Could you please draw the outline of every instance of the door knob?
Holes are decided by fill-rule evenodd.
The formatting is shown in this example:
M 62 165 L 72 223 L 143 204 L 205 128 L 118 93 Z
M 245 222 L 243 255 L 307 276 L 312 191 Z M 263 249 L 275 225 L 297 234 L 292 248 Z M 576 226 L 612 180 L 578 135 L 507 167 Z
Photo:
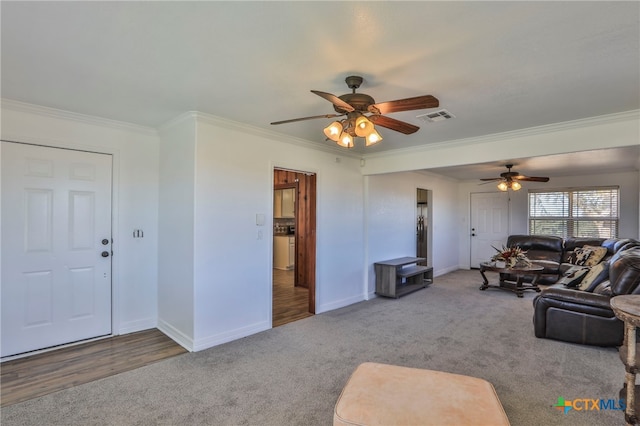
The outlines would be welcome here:
M 101 254 L 101 256 L 106 258 L 107 256 L 108 258 L 109 254 L 107 251 L 103 251 Z
M 108 245 L 109 241 L 108 239 L 104 239 L 101 241 L 102 245 Z

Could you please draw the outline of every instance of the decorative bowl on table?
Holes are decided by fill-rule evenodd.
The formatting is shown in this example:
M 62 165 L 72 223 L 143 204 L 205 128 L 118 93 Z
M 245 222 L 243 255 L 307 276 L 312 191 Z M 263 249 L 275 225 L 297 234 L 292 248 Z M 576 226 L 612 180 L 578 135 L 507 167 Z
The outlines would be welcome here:
M 522 250 L 519 246 L 509 247 L 502 246 L 502 249 L 498 249 L 492 246 L 497 252 L 491 259 L 495 264 L 496 267 L 501 268 L 526 267 L 531 266 L 531 262 L 526 255 L 526 251 Z

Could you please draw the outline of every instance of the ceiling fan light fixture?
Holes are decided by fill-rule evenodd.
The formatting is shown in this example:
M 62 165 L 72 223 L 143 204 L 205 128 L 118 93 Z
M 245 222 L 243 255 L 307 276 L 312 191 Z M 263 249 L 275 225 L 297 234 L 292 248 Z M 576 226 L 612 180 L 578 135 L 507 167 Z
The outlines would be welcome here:
M 346 77 L 345 82 L 352 92 L 338 96 L 323 91 L 311 90 L 312 93 L 332 103 L 336 113 L 311 116 L 271 122 L 272 125 L 276 125 L 319 118 L 329 118 L 347 116 L 345 120 L 333 123 L 324 129 L 324 133 L 328 140 L 332 140 L 341 146 L 352 147 L 354 137 L 364 138 L 367 147 L 383 140 L 375 128 L 376 125 L 407 135 L 417 132 L 419 127 L 403 121 L 387 117 L 386 114 L 424 109 L 435 108 L 439 106 L 439 100 L 431 95 L 424 95 L 378 103 L 369 95 L 356 92 L 364 80 L 362 76 L 351 76 Z M 342 136 L 346 132 L 350 137 Z
M 339 140 L 341 133 L 342 135 L 343 128 L 342 124 L 338 121 L 335 121 L 325 128 L 324 129 L 324 133 L 327 138 L 333 141 L 337 142 Z
M 500 173 L 500 177 L 496 178 L 484 178 L 480 179 L 487 182 L 500 180 L 500 182 L 497 186 L 499 190 L 506 191 L 510 189 L 516 192 L 522 188 L 520 181 L 549 182 L 549 177 L 537 176 L 526 176 L 512 170 L 513 164 L 506 164 L 507 172 Z
M 381 135 L 374 129 L 373 129 L 371 133 L 365 138 L 365 146 L 370 146 L 375 144 L 379 142 L 383 139 Z
M 510 181 L 501 181 L 497 186 L 497 188 L 501 191 L 506 191 L 509 189 L 513 189 L 511 190 L 516 191 L 521 190 L 522 186 L 518 181 L 512 180 L 508 180 Z
M 355 132 L 357 136 L 362 137 L 368 137 L 371 133 L 375 131 L 374 125 L 366 116 L 361 115 L 355 119 Z
M 336 143 L 341 146 L 347 148 L 352 148 L 354 145 L 353 141 L 353 137 L 348 133 L 345 131 L 343 131 L 340 136 Z

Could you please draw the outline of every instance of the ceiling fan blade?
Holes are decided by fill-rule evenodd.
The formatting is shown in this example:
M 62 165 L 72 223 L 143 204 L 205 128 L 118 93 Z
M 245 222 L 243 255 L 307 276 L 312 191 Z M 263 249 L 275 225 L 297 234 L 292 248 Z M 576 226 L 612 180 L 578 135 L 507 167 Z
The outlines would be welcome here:
M 482 181 L 486 181 L 488 182 L 502 180 L 502 178 L 483 178 L 479 179 Z
M 416 97 L 403 99 L 392 101 L 378 103 L 371 106 L 370 108 L 376 108 L 381 114 L 385 114 L 404 111 L 434 108 L 439 106 L 439 100 L 431 95 L 425 95 Z
M 311 90 L 311 92 L 327 100 L 332 103 L 336 106 L 348 112 L 354 111 L 354 108 L 349 104 L 338 97 L 332 94 L 315 90 Z
M 524 181 L 543 182 L 547 182 L 549 181 L 549 177 L 536 177 L 520 176 L 516 176 L 515 179 Z
M 345 114 L 324 114 L 326 115 L 321 115 L 305 117 L 292 119 L 273 122 L 269 123 L 272 125 L 277 125 L 281 124 L 294 122 L 308 120 L 322 118 L 331 118 L 343 116 Z
M 372 115 L 367 118 L 376 125 L 383 127 L 405 134 L 411 134 L 417 132 L 420 128 L 409 123 L 398 120 L 384 116 L 378 115 Z

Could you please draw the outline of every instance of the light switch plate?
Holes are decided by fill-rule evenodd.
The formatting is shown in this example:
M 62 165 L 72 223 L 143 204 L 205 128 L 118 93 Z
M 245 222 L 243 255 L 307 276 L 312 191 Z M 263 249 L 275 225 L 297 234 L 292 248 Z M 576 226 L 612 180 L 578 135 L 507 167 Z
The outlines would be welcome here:
M 263 214 L 256 214 L 256 225 L 259 226 L 264 226 L 265 224 L 265 215 Z

